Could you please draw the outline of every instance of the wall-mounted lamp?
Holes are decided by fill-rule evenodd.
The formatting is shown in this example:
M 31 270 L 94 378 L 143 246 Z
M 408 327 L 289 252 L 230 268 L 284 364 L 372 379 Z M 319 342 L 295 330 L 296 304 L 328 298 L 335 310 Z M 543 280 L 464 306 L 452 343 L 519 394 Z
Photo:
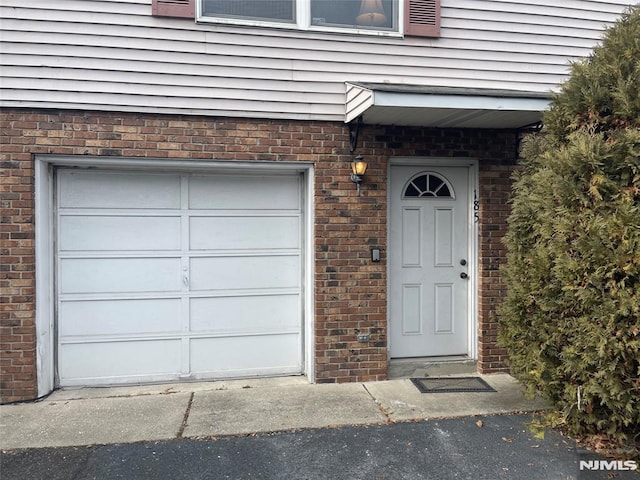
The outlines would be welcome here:
M 360 186 L 363 181 L 363 178 L 367 168 L 367 163 L 363 159 L 362 155 L 358 155 L 351 164 L 352 173 L 351 174 L 351 181 L 356 184 L 357 191 L 358 197 L 360 194 Z
M 382 3 L 382 0 L 362 0 L 359 15 L 357 16 L 355 21 L 356 25 L 369 26 L 381 26 L 385 24 L 387 20 Z

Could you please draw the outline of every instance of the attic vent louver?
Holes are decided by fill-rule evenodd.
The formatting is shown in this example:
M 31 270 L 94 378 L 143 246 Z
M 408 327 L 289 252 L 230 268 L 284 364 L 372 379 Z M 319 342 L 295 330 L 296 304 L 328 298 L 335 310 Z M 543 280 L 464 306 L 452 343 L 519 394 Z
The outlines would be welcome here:
M 153 0 L 152 5 L 152 14 L 156 16 L 178 17 L 195 18 L 195 0 Z
M 440 34 L 440 0 L 405 0 L 405 34 L 411 36 L 417 36 L 438 37 Z

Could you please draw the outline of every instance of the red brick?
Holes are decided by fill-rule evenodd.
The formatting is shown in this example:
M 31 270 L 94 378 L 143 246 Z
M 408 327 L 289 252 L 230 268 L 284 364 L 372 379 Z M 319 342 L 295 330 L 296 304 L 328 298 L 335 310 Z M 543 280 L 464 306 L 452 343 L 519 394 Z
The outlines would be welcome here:
M 387 373 L 386 243 L 387 239 L 386 181 L 389 156 L 461 156 L 480 159 L 479 220 L 479 333 L 479 369 L 484 372 L 504 370 L 505 351 L 495 345 L 497 330 L 495 312 L 505 292 L 498 273 L 505 253 L 501 240 L 505 232 L 515 136 L 513 132 L 436 129 L 432 128 L 368 126 L 361 131 L 357 153 L 364 155 L 370 164 L 361 197 L 357 197 L 349 175 L 350 154 L 348 128 L 340 122 L 233 119 L 128 113 L 34 111 L 26 109 L 5 109 L 1 115 L 3 160 L 12 165 L 3 181 L 3 214 L 9 221 L 2 233 L 3 258 L 15 258 L 13 271 L 1 271 L 3 286 L 11 290 L 1 324 L 9 329 L 3 342 L 10 350 L 2 352 L 2 401 L 30 399 L 36 396 L 34 330 L 33 169 L 31 156 L 35 154 L 98 155 L 240 161 L 314 161 L 316 234 L 315 269 L 315 324 L 316 377 L 319 383 L 384 380 Z M 369 245 L 381 246 L 383 257 L 378 265 L 369 262 Z M 364 345 L 355 341 L 356 330 L 372 333 L 371 343 Z

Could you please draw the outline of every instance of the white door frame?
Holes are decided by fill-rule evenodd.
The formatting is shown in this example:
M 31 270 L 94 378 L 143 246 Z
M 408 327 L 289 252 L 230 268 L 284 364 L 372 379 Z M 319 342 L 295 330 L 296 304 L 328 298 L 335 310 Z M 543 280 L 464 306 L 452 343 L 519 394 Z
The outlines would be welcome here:
M 55 389 L 55 289 L 54 240 L 55 236 L 54 207 L 54 166 L 105 168 L 123 170 L 152 170 L 156 172 L 189 172 L 212 173 L 224 172 L 251 173 L 298 172 L 303 174 L 303 214 L 304 218 L 303 235 L 303 270 L 302 274 L 303 294 L 303 345 L 303 371 L 310 383 L 315 383 L 314 289 L 314 173 L 313 164 L 308 162 L 240 162 L 145 159 L 125 157 L 109 157 L 37 155 L 34 160 L 35 182 L 35 220 L 36 308 L 35 319 L 36 327 L 37 395 L 41 398 Z
M 433 167 L 468 167 L 469 173 L 468 237 L 468 271 L 469 279 L 467 319 L 468 327 L 468 358 L 477 360 L 478 354 L 478 255 L 478 232 L 477 199 L 479 171 L 478 160 L 469 158 L 405 157 L 390 157 L 388 166 L 387 179 L 390 179 L 391 166 L 416 166 L 428 168 Z M 391 244 L 391 226 L 390 209 L 392 192 L 387 182 L 387 249 L 394 248 Z M 391 289 L 391 274 L 389 261 L 387 263 L 387 298 L 390 299 Z M 391 328 L 390 317 L 391 313 L 387 304 L 387 329 Z M 391 335 L 387 333 L 387 354 L 390 359 L 390 341 Z

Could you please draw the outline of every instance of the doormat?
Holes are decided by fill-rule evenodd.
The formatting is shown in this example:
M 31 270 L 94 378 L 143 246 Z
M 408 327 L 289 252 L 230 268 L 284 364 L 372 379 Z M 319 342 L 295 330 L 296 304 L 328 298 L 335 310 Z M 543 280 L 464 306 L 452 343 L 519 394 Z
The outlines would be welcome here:
M 443 393 L 476 392 L 497 392 L 493 388 L 482 379 L 478 377 L 433 377 L 429 378 L 409 378 L 421 393 Z

